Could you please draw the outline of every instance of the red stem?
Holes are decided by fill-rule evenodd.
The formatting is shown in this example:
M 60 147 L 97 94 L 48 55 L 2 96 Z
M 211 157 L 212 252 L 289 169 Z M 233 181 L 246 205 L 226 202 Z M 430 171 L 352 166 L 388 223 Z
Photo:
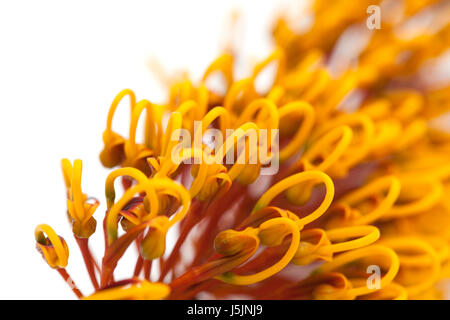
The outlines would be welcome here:
M 83 295 L 79 289 L 78 289 L 73 280 L 69 275 L 65 269 L 66 268 L 58 268 L 60 269 L 56 269 L 60 275 L 61 275 L 64 280 L 69 286 L 73 292 L 74 292 L 78 299 L 82 299 L 83 297 Z M 71 283 L 68 282 L 70 281 Z
M 144 260 L 143 264 L 144 270 L 144 276 L 146 280 L 150 281 L 151 270 L 152 266 L 152 260 Z
M 75 238 L 79 246 L 91 281 L 96 291 L 99 289 L 99 285 L 96 276 L 95 272 L 94 261 L 88 245 L 88 238 L 80 238 L 75 235 Z
M 180 234 L 174 247 L 171 253 L 168 258 L 165 262 L 161 270 L 159 281 L 161 282 L 167 274 L 172 266 L 178 261 L 180 254 L 180 249 L 193 227 L 203 218 L 205 213 L 208 206 L 203 204 L 197 201 L 188 214 L 184 224 L 181 227 Z
M 227 194 L 215 200 L 212 205 L 210 205 L 205 215 L 209 219 L 205 222 L 207 226 L 203 229 L 204 231 L 197 241 L 199 245 L 197 248 L 196 255 L 191 263 L 190 267 L 196 266 L 203 262 L 202 258 L 209 255 L 210 250 L 208 250 L 212 248 L 212 243 L 214 238 L 217 234 L 218 227 L 218 223 L 224 212 L 225 212 L 230 208 L 225 204 L 239 201 L 236 197 L 241 198 L 243 193 L 245 197 L 247 188 L 248 187 L 239 185 L 233 185 Z
M 144 261 L 142 257 L 139 255 L 137 260 L 136 265 L 135 267 L 133 276 L 136 277 L 138 277 L 141 272 L 143 265 Z

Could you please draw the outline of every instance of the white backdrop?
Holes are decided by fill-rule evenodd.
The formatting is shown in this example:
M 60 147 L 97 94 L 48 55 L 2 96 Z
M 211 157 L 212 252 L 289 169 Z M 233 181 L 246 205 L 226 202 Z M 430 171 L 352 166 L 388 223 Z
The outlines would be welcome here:
M 152 74 L 148 64 L 152 57 L 158 59 L 168 71 L 189 70 L 196 80 L 211 60 L 218 55 L 225 37 L 231 10 L 239 9 L 243 18 L 239 33 L 239 45 L 249 60 L 262 57 L 270 52 L 270 27 L 275 15 L 287 5 L 294 5 L 288 1 L 181 1 L 22 1 L 0 1 L 0 137 L 2 145 L 0 160 L 0 184 L 1 214 L 0 245 L 0 298 L 49 299 L 73 299 L 74 295 L 56 272 L 47 266 L 35 249 L 33 230 L 37 224 L 48 223 L 67 240 L 70 250 L 68 271 L 80 287 L 88 294 L 92 289 L 79 252 L 66 219 L 65 191 L 59 165 L 61 157 L 84 160 L 83 187 L 85 192 L 100 199 L 102 203 L 95 216 L 100 223 L 104 212 L 103 183 L 108 171 L 102 168 L 98 160 L 107 111 L 114 96 L 123 88 L 132 88 L 139 99 L 146 98 L 152 101 L 161 101 L 165 96 L 165 91 Z M 97 257 L 101 257 L 102 239 L 100 231 L 94 238 Z M 131 272 L 135 260 L 119 264 L 119 272 Z M 124 117 L 114 125 L 125 128 L 128 120 Z M 127 115 L 126 108 L 122 108 L 120 115 Z

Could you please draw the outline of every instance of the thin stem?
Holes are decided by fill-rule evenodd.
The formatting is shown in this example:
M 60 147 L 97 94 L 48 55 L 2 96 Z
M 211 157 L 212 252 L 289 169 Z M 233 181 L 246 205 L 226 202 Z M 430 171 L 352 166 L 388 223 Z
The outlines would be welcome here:
M 247 187 L 239 185 L 233 185 L 228 193 L 221 197 L 217 199 L 209 206 L 207 211 L 205 214 L 206 219 L 205 220 L 206 227 L 203 230 L 203 234 L 201 234 L 197 241 L 198 245 L 196 254 L 189 267 L 193 267 L 199 265 L 202 261 L 202 257 L 207 256 L 210 251 L 213 240 L 216 235 L 219 228 L 219 221 L 222 217 L 225 212 L 230 208 L 222 204 L 232 202 L 238 202 L 242 197 L 247 195 Z
M 60 275 L 61 275 L 64 280 L 69 286 L 73 292 L 74 292 L 78 299 L 82 299 L 84 297 L 80 290 L 78 289 L 73 280 L 69 275 L 66 270 L 65 268 L 58 268 L 60 269 L 56 269 Z
M 152 260 L 144 260 L 143 266 L 144 268 L 144 276 L 146 280 L 150 281 L 151 270 L 152 266 Z
M 75 238 L 80 248 L 86 267 L 87 270 L 90 277 L 90 279 L 96 291 L 99 289 L 99 285 L 96 276 L 94 262 L 92 255 L 89 249 L 88 242 L 89 238 L 80 238 L 76 236 L 75 237 Z
M 174 247 L 171 253 L 168 258 L 163 265 L 160 275 L 159 281 L 162 281 L 169 271 L 172 266 L 178 261 L 180 254 L 180 249 L 190 232 L 197 223 L 203 218 L 207 208 L 208 204 L 204 204 L 199 202 L 195 202 L 195 204 L 190 210 L 187 217 L 184 221 L 185 222 L 181 227 L 180 234 Z
M 140 253 L 140 244 L 142 240 L 143 236 L 142 234 L 139 234 L 136 240 L 135 239 L 136 248 L 138 256 L 134 271 L 134 277 L 138 277 L 142 270 L 144 261 Z
M 139 255 L 136 263 L 133 276 L 136 277 L 138 277 L 141 272 L 144 262 L 143 258 Z

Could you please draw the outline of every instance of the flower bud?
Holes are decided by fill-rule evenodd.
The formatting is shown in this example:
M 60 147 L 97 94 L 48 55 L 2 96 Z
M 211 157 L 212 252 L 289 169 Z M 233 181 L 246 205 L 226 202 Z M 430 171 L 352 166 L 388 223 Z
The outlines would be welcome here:
M 207 175 L 204 183 L 199 192 L 196 196 L 200 201 L 205 201 L 211 199 L 218 191 L 221 186 L 222 179 L 218 177 L 222 174 L 226 174 L 227 170 L 224 165 L 218 164 L 212 164 L 207 166 Z M 191 171 L 192 177 L 197 177 L 200 169 L 200 165 L 193 165 Z
M 330 250 L 320 250 L 325 246 L 330 245 L 331 243 L 326 234 L 324 230 L 320 229 L 310 229 L 302 232 L 302 239 L 295 255 L 291 262 L 297 265 L 306 265 L 320 259 L 328 261 L 331 261 L 334 253 Z
M 321 281 L 316 284 L 311 293 L 311 298 L 317 300 L 349 300 L 354 298 L 349 294 L 349 290 L 352 286 L 345 276 L 339 273 L 331 273 L 318 277 Z
M 222 255 L 229 256 L 237 254 L 247 249 L 252 249 L 259 245 L 259 241 L 256 235 L 256 229 L 248 228 L 243 231 L 227 230 L 220 232 L 216 237 L 214 241 L 214 245 L 215 251 Z
M 141 242 L 140 248 L 140 252 L 143 258 L 147 260 L 151 260 L 156 259 L 160 257 L 164 254 L 165 250 L 165 244 L 167 229 L 166 227 L 169 220 L 166 216 L 159 216 L 155 218 L 150 222 L 149 230 L 146 235 Z
M 69 215 L 72 225 L 72 230 L 74 234 L 80 238 L 88 238 L 95 232 L 96 228 L 96 220 L 92 216 L 99 204 L 96 200 L 94 204 L 85 201 L 83 205 L 84 210 L 83 213 L 85 216 L 83 220 L 80 220 L 77 216 L 75 212 L 75 206 L 73 201 L 67 199 L 67 204 Z M 83 194 L 83 198 L 86 199 L 86 198 Z
M 69 250 L 67 245 L 64 239 L 56 234 L 50 226 L 43 224 L 36 227 L 35 231 L 36 247 L 50 267 L 55 269 L 64 268 L 67 266 L 69 254 Z
M 123 161 L 125 156 L 124 149 L 125 140 L 123 137 L 116 133 L 110 131 L 104 133 L 103 139 L 104 143 L 104 147 L 100 154 L 100 160 L 103 165 L 108 168 L 112 168 L 119 165 Z
M 123 163 L 123 167 L 131 167 L 135 168 L 139 170 L 148 176 L 152 175 L 152 169 L 148 166 L 147 158 L 152 157 L 155 153 L 144 145 L 136 145 L 135 150 L 130 147 L 127 148 L 128 144 L 125 144 L 125 159 Z
M 88 221 L 83 223 L 79 221 L 75 220 L 73 221 L 72 226 L 72 230 L 75 235 L 80 238 L 88 238 L 95 232 L 97 223 L 95 219 L 91 216 Z
M 306 181 L 308 182 L 301 183 L 294 186 L 286 190 L 286 196 L 289 201 L 290 202 L 294 204 L 299 206 L 304 205 L 310 200 L 312 192 L 316 183 L 311 181 Z
M 260 226 L 260 230 L 258 236 L 262 244 L 269 247 L 276 246 L 280 245 L 282 243 L 286 236 L 292 234 L 292 227 L 283 223 L 277 223 L 266 227 L 266 223 L 271 221 L 269 220 Z
M 241 184 L 245 185 L 249 185 L 252 183 L 259 177 L 260 173 L 261 165 L 259 164 L 246 164 L 245 163 L 244 168 L 237 178 L 237 179 Z

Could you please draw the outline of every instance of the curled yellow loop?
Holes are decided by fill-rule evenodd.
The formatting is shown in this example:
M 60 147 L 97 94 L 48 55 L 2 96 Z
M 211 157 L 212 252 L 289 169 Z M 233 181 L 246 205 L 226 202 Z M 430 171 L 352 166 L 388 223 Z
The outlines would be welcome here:
M 340 78 L 329 82 L 327 87 L 322 96 L 324 97 L 317 111 L 318 119 L 325 121 L 331 112 L 335 110 L 335 109 L 349 93 L 357 87 L 358 83 L 357 74 L 353 72 L 349 71 Z
M 348 125 L 352 130 L 353 134 L 352 141 L 342 156 L 340 157 L 339 162 L 335 163 L 328 171 L 334 176 L 342 176 L 346 174 L 349 169 L 366 157 L 370 150 L 375 130 L 372 120 L 366 115 L 357 112 L 352 114 L 344 114 L 328 121 L 322 124 L 313 134 L 311 138 L 313 140 L 336 127 L 342 125 Z
M 137 168 L 144 172 L 148 171 L 146 159 L 154 154 L 152 148 L 152 144 L 156 139 L 156 129 L 154 126 L 154 118 L 152 104 L 146 100 L 141 100 L 135 107 L 132 112 L 129 133 L 129 138 L 125 143 L 125 159 L 123 165 Z M 141 114 L 145 109 L 147 112 L 145 145 L 138 145 L 136 142 L 136 130 Z
M 287 116 L 291 114 L 297 114 L 301 116 L 303 120 L 300 127 L 297 131 L 295 135 L 289 143 L 284 148 L 279 151 L 279 157 L 280 161 L 284 161 L 288 159 L 295 154 L 299 152 L 301 148 L 313 126 L 315 118 L 314 110 L 310 104 L 306 102 L 302 101 L 295 101 L 287 104 L 278 109 L 278 115 L 280 120 Z
M 404 286 L 409 296 L 417 295 L 428 289 L 434 285 L 439 277 L 441 266 L 439 258 L 436 252 L 432 246 L 423 240 L 413 237 L 409 237 L 386 238 L 380 241 L 381 244 L 393 249 L 398 255 L 400 263 L 400 271 L 396 279 L 396 281 Z M 418 268 L 422 268 L 423 272 L 419 272 Z
M 368 225 L 366 226 L 360 226 L 340 228 L 325 231 L 320 229 L 309 229 L 302 232 L 302 241 L 296 254 L 292 262 L 299 265 L 305 265 L 315 261 L 319 258 L 329 261 L 331 261 L 335 253 L 361 248 L 370 245 L 379 239 L 380 233 L 377 227 Z
M 195 178 L 189 190 L 192 199 L 201 191 L 201 190 L 204 185 L 208 175 L 211 171 L 212 166 L 211 166 L 207 156 L 202 149 L 192 147 L 188 149 L 186 148 L 173 148 L 171 153 L 171 157 L 165 161 L 163 163 L 154 178 L 164 177 L 168 175 L 176 170 L 180 164 L 187 160 L 194 160 L 194 165 L 193 170 L 195 171 Z M 199 165 L 195 165 L 197 162 Z
M 343 125 L 335 128 L 330 131 L 313 143 L 313 145 L 306 150 L 300 160 L 304 165 L 307 170 L 313 169 L 326 172 L 329 167 L 330 167 L 339 160 L 349 146 L 353 137 L 353 133 L 349 126 Z M 325 154 L 329 149 L 333 150 L 329 154 Z M 331 149 L 333 144 L 335 144 L 335 148 Z
M 277 84 L 285 73 L 286 63 L 286 58 L 284 52 L 281 48 L 278 48 L 273 52 L 265 59 L 254 67 L 252 77 L 254 79 L 256 79 L 261 72 L 273 62 L 277 62 L 278 63 L 277 70 L 274 80 L 273 85 Z
M 220 118 L 220 129 L 223 137 L 226 137 L 226 129 L 231 127 L 231 118 L 228 110 L 222 107 L 215 107 L 208 112 L 202 119 L 202 125 L 196 128 L 196 131 L 194 137 L 201 136 L 203 137 L 203 135 L 208 128 L 216 119 Z M 198 143 L 202 143 L 199 140 Z
M 392 282 L 389 284 L 384 288 L 372 293 L 358 297 L 358 300 L 407 300 L 408 296 L 408 293 L 404 286 L 398 284 L 394 282 Z
M 198 120 L 202 119 L 203 115 L 203 110 L 202 110 L 197 102 L 193 100 L 188 100 L 184 102 L 175 110 L 181 114 L 183 121 L 183 127 L 190 131 L 192 133 L 194 128 L 193 121 Z
M 391 209 L 400 194 L 401 185 L 399 179 L 393 176 L 386 176 L 377 179 L 362 187 L 356 190 L 351 192 L 339 200 L 338 205 L 349 206 L 355 215 L 346 220 L 330 218 L 339 224 L 362 225 L 371 223 L 379 219 Z M 361 207 L 360 211 L 358 205 L 367 204 L 372 196 L 377 196 L 382 198 L 377 200 L 375 209 L 371 204 L 371 211 L 363 213 L 361 210 L 368 211 L 367 209 Z M 385 196 L 381 193 L 386 192 Z
M 211 75 L 217 72 L 221 72 L 223 74 L 226 86 L 226 91 L 230 87 L 233 82 L 233 57 L 230 53 L 225 53 L 221 55 L 209 65 L 202 77 L 202 82 L 205 83 Z
M 428 210 L 438 203 L 444 193 L 444 189 L 442 183 L 438 181 L 430 181 L 424 184 L 411 184 L 409 185 L 402 181 L 402 192 L 400 195 L 399 200 L 403 200 L 401 204 L 396 204 L 389 209 L 388 212 L 383 215 L 382 220 L 386 220 L 388 219 L 409 216 L 419 214 Z M 416 193 L 420 192 L 420 195 L 414 196 L 411 200 L 408 194 L 413 194 L 412 189 L 416 189 Z M 403 192 L 407 198 L 407 199 L 403 196 Z
M 83 193 L 81 187 L 82 165 L 82 161 L 77 159 L 73 163 L 73 167 L 68 159 L 64 159 L 61 161 L 62 165 L 63 174 L 66 184 L 69 188 L 67 192 L 67 206 L 68 212 L 72 221 L 73 232 L 79 237 L 84 238 L 88 238 L 95 232 L 96 226 L 96 220 L 92 217 L 98 206 L 99 202 L 96 200 L 92 203 L 88 202 L 87 196 Z
M 136 185 L 125 192 L 121 199 L 112 206 L 107 216 L 106 221 L 108 243 L 109 245 L 117 239 L 118 235 L 118 217 L 122 209 L 131 199 L 136 193 L 145 192 L 148 197 L 150 197 L 150 213 L 144 217 L 144 221 L 149 221 L 157 215 L 159 208 L 158 198 L 156 196 L 156 192 L 166 190 L 171 190 L 181 198 L 181 208 L 167 223 L 167 230 L 176 223 L 185 217 L 189 209 L 191 201 L 190 195 L 184 187 L 169 179 L 165 178 L 159 178 L 157 179 L 152 179 Z
M 118 105 L 125 96 L 129 96 L 130 100 L 131 114 L 136 104 L 136 99 L 135 95 L 133 91 L 129 89 L 124 89 L 116 96 L 111 105 L 108 113 L 107 120 L 106 128 L 103 134 L 104 149 L 101 151 L 100 157 L 102 164 L 106 167 L 111 168 L 118 165 L 123 161 L 124 155 L 124 149 L 125 139 L 118 134 L 112 131 L 112 123 L 114 115 Z
M 163 162 L 159 163 L 154 159 L 150 158 L 149 161 L 156 170 L 158 172 L 153 176 L 156 178 L 167 177 L 172 173 L 176 171 L 179 165 L 180 165 L 188 159 L 190 164 L 193 159 L 192 175 L 195 177 L 189 189 L 189 191 L 192 199 L 198 195 L 202 202 L 216 193 L 220 186 L 217 182 L 217 180 L 223 180 L 223 183 L 227 184 L 231 184 L 231 180 L 226 172 L 226 168 L 222 165 L 214 162 L 216 161 L 214 155 L 209 155 L 203 150 L 195 147 L 189 148 L 183 148 L 181 144 L 172 149 L 170 159 L 161 158 Z
M 35 235 L 36 245 L 39 251 L 40 251 L 44 258 L 51 268 L 64 268 L 68 265 L 69 250 L 67 245 L 64 239 L 56 234 L 54 230 L 50 226 L 46 224 L 40 224 L 35 229 Z
M 266 130 L 274 129 L 278 128 L 279 121 L 279 117 L 276 106 L 271 100 L 267 99 L 256 99 L 249 104 L 243 111 L 240 116 L 235 125 L 237 127 L 247 122 L 254 122 L 258 127 L 268 129 Z M 255 120 L 254 116 L 257 115 Z
M 252 99 L 257 97 L 257 94 L 255 90 L 252 77 L 234 82 L 228 91 L 224 99 L 223 107 L 230 112 L 231 115 L 239 114 L 239 112 L 244 106 L 238 104 L 237 102 L 241 100 L 248 101 Z
M 279 155 L 271 152 L 270 153 L 272 145 L 277 144 L 277 134 L 272 131 L 278 129 L 279 122 L 279 118 L 276 105 L 270 99 L 256 99 L 246 107 L 235 124 L 236 127 L 241 126 L 236 131 L 240 130 L 247 123 L 253 123 L 259 128 L 256 130 L 249 130 L 249 138 L 254 138 L 255 142 L 247 142 L 248 144 L 245 149 L 249 153 L 252 151 L 258 154 L 249 155 L 248 158 L 254 157 L 261 163 L 267 163 L 275 156 Z M 251 150 L 250 147 L 254 147 L 257 142 L 257 148 L 253 148 L 256 150 Z M 264 150 L 264 152 L 259 151 L 259 149 Z M 257 163 L 249 163 L 253 165 Z M 254 118 L 256 114 L 256 119 Z
M 153 217 L 157 215 L 159 208 L 159 202 L 156 196 L 156 191 L 153 185 L 150 181 L 146 181 L 146 182 L 138 184 L 128 189 L 120 199 L 115 203 L 111 207 L 107 215 L 106 220 L 106 227 L 107 231 L 108 245 L 111 245 L 118 237 L 118 227 L 119 215 L 121 211 L 129 202 L 133 198 L 135 194 L 145 192 L 146 196 L 150 198 L 150 211 L 148 215 L 149 217 Z
M 120 168 L 113 171 L 107 176 L 105 183 L 105 195 L 107 202 L 107 206 L 108 210 L 114 203 L 116 194 L 115 191 L 114 183 L 117 178 L 123 176 L 127 176 L 132 178 L 139 183 L 143 183 L 149 180 L 148 179 L 147 176 L 139 170 L 131 167 L 127 167 L 125 168 Z
M 325 263 L 316 270 L 315 273 L 324 273 L 337 270 L 349 264 L 362 259 L 373 257 L 381 256 L 383 264 L 388 264 L 388 269 L 379 281 L 380 288 L 379 289 L 367 286 L 366 281 L 360 281 L 357 279 L 350 281 L 355 284 L 362 282 L 360 287 L 354 287 L 348 291 L 351 295 L 356 296 L 365 295 L 384 288 L 392 282 L 398 273 L 399 267 L 399 258 L 393 250 L 385 246 L 379 245 L 372 245 L 367 247 L 345 252 L 339 255 L 332 261 Z
M 131 111 L 132 112 L 136 104 L 136 99 L 135 95 L 133 91 L 129 89 L 124 89 L 115 97 L 112 103 L 108 113 L 107 122 L 106 132 L 111 132 L 112 130 L 112 123 L 114 115 L 118 105 L 125 96 L 128 95 L 130 99 L 130 103 Z
M 258 136 L 259 128 L 255 123 L 251 122 L 247 122 L 234 131 L 231 135 L 229 135 L 223 145 L 219 148 L 218 153 L 214 155 L 215 159 L 215 163 L 223 163 L 223 159 L 227 156 L 228 157 L 230 150 L 234 150 L 236 144 L 243 139 L 247 137 L 254 140 L 253 146 L 258 140 Z M 238 157 L 233 166 L 229 169 L 228 173 L 232 181 L 236 179 L 243 170 L 248 162 L 249 159 L 253 159 L 256 163 L 258 159 L 255 153 L 259 150 L 248 150 L 250 148 L 244 148 Z M 226 162 L 232 162 L 231 160 Z M 234 154 L 231 155 L 234 157 Z M 253 151 L 253 153 L 249 152 Z
M 195 87 L 189 79 L 185 75 L 176 82 L 172 84 L 170 88 L 169 99 L 169 105 L 173 108 L 177 107 L 184 102 L 191 99 L 195 99 L 196 93 Z
M 368 225 L 363 226 L 359 226 L 340 228 L 325 231 L 327 235 L 332 242 L 345 240 L 346 239 L 352 239 L 343 242 L 330 244 L 329 249 L 334 253 L 352 250 L 355 249 L 367 246 L 378 240 L 380 236 L 380 232 L 378 228 L 374 226 Z
M 161 155 L 166 158 L 170 157 L 170 153 L 172 150 L 178 143 L 180 137 L 180 133 L 179 129 L 181 129 L 182 125 L 182 114 L 176 111 L 172 112 L 169 118 L 166 130 L 163 137 L 162 150 Z
M 307 171 L 296 174 L 284 179 L 273 186 L 262 195 L 252 210 L 252 214 L 269 205 L 272 200 L 278 195 L 284 191 L 300 183 L 310 180 L 321 182 L 325 185 L 326 191 L 324 198 L 319 207 L 310 214 L 300 219 L 300 224 L 305 225 L 317 219 L 329 208 L 334 196 L 334 184 L 328 175 L 320 171 L 310 170 L 312 171 Z
M 139 120 L 144 110 L 147 112 L 146 118 L 145 135 L 145 146 L 150 149 L 152 148 L 152 144 L 156 137 L 156 128 L 153 126 L 156 121 L 153 105 L 147 100 L 144 99 L 138 102 L 133 109 L 131 116 L 131 119 L 129 131 L 129 144 L 126 149 L 128 148 L 131 153 L 137 149 L 136 142 L 136 132 Z
M 300 169 L 301 171 L 312 170 L 322 171 L 328 174 L 327 169 L 337 162 L 347 149 L 351 141 L 353 135 L 351 129 L 347 126 L 339 126 L 326 134 L 306 150 L 297 163 L 294 164 L 293 169 Z M 313 189 L 317 183 L 317 182 L 313 180 L 307 183 L 297 185 L 288 189 L 286 195 L 290 202 L 300 205 L 305 203 L 310 196 Z
M 300 239 L 300 231 L 298 225 L 290 219 L 286 218 L 275 218 L 262 223 L 258 229 L 258 236 L 263 244 L 270 246 L 279 245 L 287 234 L 291 234 L 292 236 L 290 245 L 284 256 L 277 262 L 268 268 L 252 275 L 237 275 L 231 272 L 215 277 L 217 279 L 230 284 L 237 285 L 250 285 L 264 280 L 272 276 L 282 270 L 289 263 L 296 253 Z M 281 227 L 285 228 L 284 232 L 279 233 Z M 275 237 L 271 233 L 276 232 L 277 236 Z

